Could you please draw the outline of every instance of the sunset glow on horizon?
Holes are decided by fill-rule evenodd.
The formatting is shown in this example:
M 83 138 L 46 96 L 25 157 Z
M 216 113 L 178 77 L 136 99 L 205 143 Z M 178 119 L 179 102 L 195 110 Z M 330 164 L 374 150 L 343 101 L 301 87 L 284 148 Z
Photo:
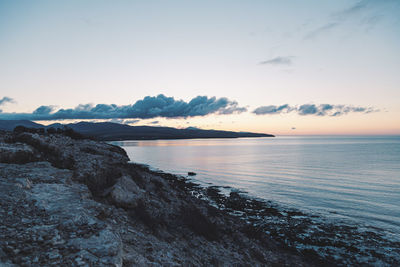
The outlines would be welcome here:
M 400 2 L 395 0 L 358 0 L 286 2 L 288 1 L 114 1 L 0 1 L 0 119 L 27 119 L 44 124 L 77 122 L 82 120 L 115 122 L 133 125 L 143 125 L 259 132 L 281 135 L 400 135 Z

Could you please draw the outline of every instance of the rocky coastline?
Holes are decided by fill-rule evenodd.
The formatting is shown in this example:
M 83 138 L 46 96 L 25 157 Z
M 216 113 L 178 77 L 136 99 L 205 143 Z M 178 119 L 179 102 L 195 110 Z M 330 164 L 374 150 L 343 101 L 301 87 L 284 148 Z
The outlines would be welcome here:
M 271 203 L 249 198 L 235 191 L 227 195 L 221 193 L 218 187 L 202 187 L 187 178 L 151 170 L 145 166 L 131 163 L 124 150 L 116 146 L 83 138 L 70 133 L 55 133 L 37 132 L 33 131 L 0 132 L 0 266 L 214 266 L 329 266 L 366 264 L 391 265 L 399 264 L 400 243 L 386 240 L 383 236 L 346 225 L 322 223 L 317 216 L 310 216 L 299 211 L 280 208 Z

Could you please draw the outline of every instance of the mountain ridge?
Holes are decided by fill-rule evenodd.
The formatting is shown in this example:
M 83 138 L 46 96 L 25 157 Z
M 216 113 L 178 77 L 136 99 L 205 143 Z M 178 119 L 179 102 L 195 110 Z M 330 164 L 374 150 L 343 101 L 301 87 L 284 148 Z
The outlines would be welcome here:
M 77 123 L 63 124 L 57 123 L 46 126 L 27 120 L 0 120 L 0 130 L 5 130 L 12 131 L 17 126 L 23 126 L 29 128 L 42 128 L 46 129 L 53 128 L 70 128 L 79 133 L 85 136 L 89 136 L 102 141 L 127 140 L 146 140 L 169 139 L 186 139 L 209 138 L 231 138 L 254 137 L 274 137 L 274 135 L 261 133 L 225 131 L 219 130 L 207 130 L 191 128 L 181 129 L 171 127 L 155 126 L 133 126 L 109 122 L 86 122 L 82 121 Z

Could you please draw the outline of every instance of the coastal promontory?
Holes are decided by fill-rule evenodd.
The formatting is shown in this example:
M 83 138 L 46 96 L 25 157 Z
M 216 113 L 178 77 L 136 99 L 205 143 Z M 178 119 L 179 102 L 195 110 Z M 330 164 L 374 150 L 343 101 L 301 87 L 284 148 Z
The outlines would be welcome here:
M 400 243 L 393 240 L 383 231 L 372 232 L 368 227 L 357 226 L 347 222 L 329 220 L 317 214 L 308 214 L 299 207 L 283 207 L 273 202 L 250 197 L 234 188 L 223 189 L 216 186 L 201 186 L 193 180 L 195 172 L 190 172 L 185 176 L 178 176 L 151 169 L 147 166 L 132 163 L 123 149 L 105 142 L 91 140 L 69 129 L 56 132 L 20 127 L 12 131 L 0 131 L 0 266 L 236 266 L 309 266 L 374 265 L 395 266 L 400 263 Z
M 125 266 L 166 265 L 170 266 L 211 265 L 294 265 L 308 265 L 305 257 L 281 247 L 264 235 L 256 232 L 244 221 L 228 214 L 211 205 L 195 192 L 196 185 L 181 177 L 151 171 L 142 166 L 131 163 L 124 150 L 110 144 L 58 134 L 27 132 L 4 132 L 0 134 L 0 266 Z

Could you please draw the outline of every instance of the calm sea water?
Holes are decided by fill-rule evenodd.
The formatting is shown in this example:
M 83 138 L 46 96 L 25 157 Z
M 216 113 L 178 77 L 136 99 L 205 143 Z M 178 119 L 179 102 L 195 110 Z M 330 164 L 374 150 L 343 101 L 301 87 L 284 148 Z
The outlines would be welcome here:
M 197 173 L 194 179 L 201 183 L 232 187 L 245 191 L 252 196 L 274 201 L 280 204 L 310 212 L 316 212 L 331 217 L 338 218 L 385 229 L 394 233 L 400 233 L 400 136 L 318 136 L 292 137 L 227 139 L 170 140 L 113 142 L 124 148 L 133 162 L 147 164 L 154 168 L 177 174 L 186 175 L 190 170 Z

